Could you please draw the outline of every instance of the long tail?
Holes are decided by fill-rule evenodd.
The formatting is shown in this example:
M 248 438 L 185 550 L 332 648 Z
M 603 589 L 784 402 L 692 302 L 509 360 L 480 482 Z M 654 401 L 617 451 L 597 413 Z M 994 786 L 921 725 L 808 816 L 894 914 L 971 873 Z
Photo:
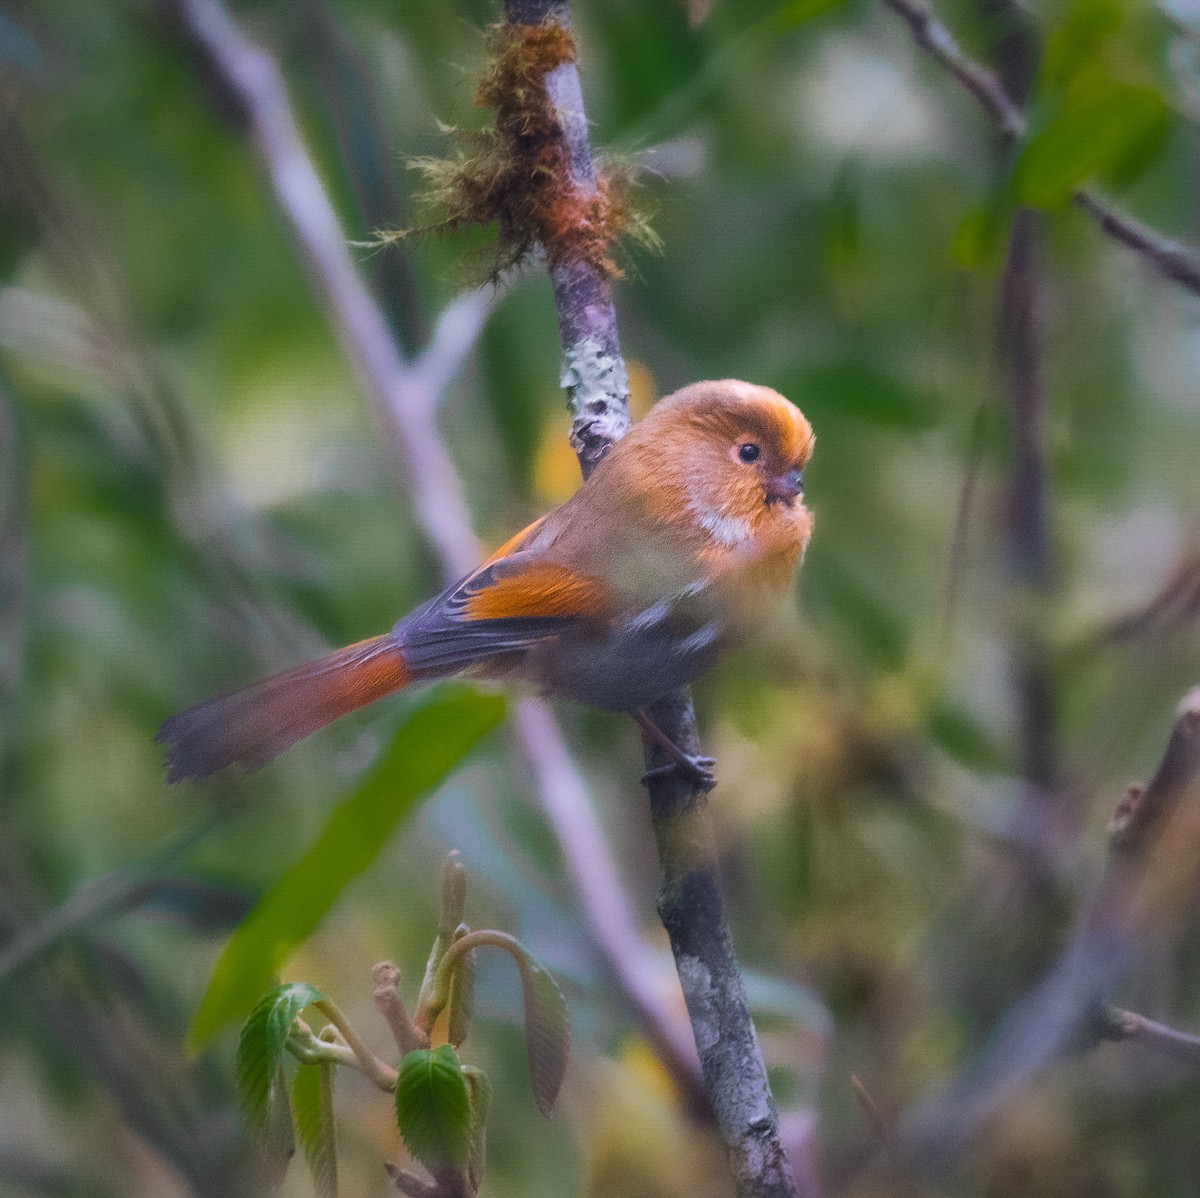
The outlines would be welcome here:
M 206 701 L 164 721 L 155 741 L 167 745 L 168 782 L 204 778 L 234 763 L 249 771 L 259 769 L 299 740 L 345 714 L 406 686 L 412 679 L 396 639 L 390 633 L 354 644 L 235 692 Z

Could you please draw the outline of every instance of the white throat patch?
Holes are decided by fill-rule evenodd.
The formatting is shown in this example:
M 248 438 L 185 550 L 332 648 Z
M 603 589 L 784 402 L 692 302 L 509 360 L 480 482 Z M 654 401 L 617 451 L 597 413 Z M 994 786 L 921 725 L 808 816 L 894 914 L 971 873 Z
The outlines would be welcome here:
M 695 516 L 699 525 L 707 531 L 719 544 L 729 547 L 740 545 L 750 538 L 751 530 L 746 521 L 725 515 L 693 498 L 689 501 L 688 508 Z

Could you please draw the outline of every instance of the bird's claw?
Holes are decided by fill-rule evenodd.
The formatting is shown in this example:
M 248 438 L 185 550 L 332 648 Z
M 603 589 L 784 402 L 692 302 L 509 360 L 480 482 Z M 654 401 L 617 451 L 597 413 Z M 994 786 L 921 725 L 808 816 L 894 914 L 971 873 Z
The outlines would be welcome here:
M 641 783 L 648 786 L 651 782 L 665 778 L 678 777 L 688 782 L 703 793 L 707 793 L 715 787 L 717 780 L 712 768 L 716 763 L 715 758 L 702 756 L 685 756 L 678 760 L 673 760 L 647 771 L 641 778 Z

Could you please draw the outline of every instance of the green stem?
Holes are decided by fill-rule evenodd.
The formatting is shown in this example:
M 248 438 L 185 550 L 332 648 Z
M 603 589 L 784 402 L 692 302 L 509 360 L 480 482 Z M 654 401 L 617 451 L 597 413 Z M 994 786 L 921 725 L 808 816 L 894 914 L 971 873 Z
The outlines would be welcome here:
M 341 1011 L 330 999 L 322 999 L 314 1004 L 330 1021 L 338 1031 L 353 1054 L 361 1071 L 380 1089 L 389 1093 L 394 1092 L 398 1073 L 370 1051 Z
M 413 1021 L 428 1036 L 436 1020 L 448 1002 L 453 971 L 461 960 L 474 949 L 489 946 L 500 948 L 510 953 L 519 966 L 530 962 L 530 955 L 514 936 L 497 930 L 478 930 L 468 932 L 452 942 L 439 961 L 432 985 L 417 1011 Z

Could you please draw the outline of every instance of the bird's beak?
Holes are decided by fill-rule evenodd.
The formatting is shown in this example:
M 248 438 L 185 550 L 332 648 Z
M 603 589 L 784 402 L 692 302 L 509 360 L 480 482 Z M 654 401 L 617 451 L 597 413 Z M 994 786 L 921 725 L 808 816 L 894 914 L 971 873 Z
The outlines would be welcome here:
M 802 470 L 796 469 L 775 477 L 768 482 L 766 490 L 768 504 L 778 501 L 789 505 L 804 491 Z

